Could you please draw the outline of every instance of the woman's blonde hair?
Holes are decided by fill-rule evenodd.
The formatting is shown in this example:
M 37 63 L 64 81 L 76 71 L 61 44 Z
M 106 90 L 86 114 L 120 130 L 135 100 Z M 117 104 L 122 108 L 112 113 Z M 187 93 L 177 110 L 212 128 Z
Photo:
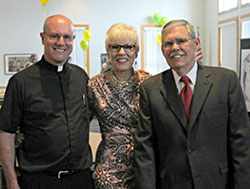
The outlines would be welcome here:
M 136 29 L 134 27 L 121 23 L 117 23 L 113 25 L 108 29 L 108 30 L 106 34 L 106 38 L 105 42 L 106 50 L 108 50 L 108 46 L 114 41 L 119 42 L 119 41 L 123 42 L 124 40 L 128 40 L 135 43 L 133 44 L 136 45 L 138 48 L 139 42 L 137 41 L 139 41 Z

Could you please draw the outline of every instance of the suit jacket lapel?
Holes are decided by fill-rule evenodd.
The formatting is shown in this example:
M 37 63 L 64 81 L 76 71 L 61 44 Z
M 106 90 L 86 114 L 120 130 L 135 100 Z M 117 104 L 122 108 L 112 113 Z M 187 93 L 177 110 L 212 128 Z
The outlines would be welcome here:
M 176 85 L 171 70 L 166 70 L 168 71 L 163 72 L 162 77 L 162 82 L 163 84 L 160 89 L 161 91 L 161 93 L 169 105 L 170 108 L 180 122 L 182 126 L 186 129 L 187 129 L 187 121 L 186 119 L 184 110 L 182 106 L 181 101 L 179 97 Z
M 189 129 L 190 131 L 194 123 L 205 102 L 208 95 L 211 87 L 212 85 L 212 80 L 211 73 L 204 67 L 200 65 L 198 65 L 198 69 L 196 82 L 194 90 L 194 94 L 191 107 L 191 111 L 189 125 Z

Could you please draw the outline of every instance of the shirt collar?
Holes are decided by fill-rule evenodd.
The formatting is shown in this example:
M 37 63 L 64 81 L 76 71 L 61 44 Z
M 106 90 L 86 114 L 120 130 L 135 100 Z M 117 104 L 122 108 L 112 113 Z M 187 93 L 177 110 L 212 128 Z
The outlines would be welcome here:
M 197 73 L 198 65 L 196 60 L 195 63 L 191 70 L 185 75 L 188 76 L 191 81 L 192 85 L 194 86 L 196 81 Z M 176 85 L 177 86 L 179 85 L 179 81 L 181 77 L 182 76 L 179 76 L 175 70 L 171 69 L 173 74 Z
M 69 65 L 68 60 L 62 67 L 60 66 L 56 66 L 51 64 L 47 61 L 45 59 L 43 55 L 41 61 L 42 61 L 41 66 L 46 69 L 50 71 L 57 72 L 63 72 L 68 70 L 69 69 Z

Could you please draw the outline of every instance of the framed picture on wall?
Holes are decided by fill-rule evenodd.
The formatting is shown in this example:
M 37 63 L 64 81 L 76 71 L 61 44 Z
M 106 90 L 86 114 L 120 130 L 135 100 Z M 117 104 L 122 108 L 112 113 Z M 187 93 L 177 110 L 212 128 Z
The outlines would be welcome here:
M 105 53 L 101 53 L 101 73 L 105 72 L 110 70 L 112 66 L 111 65 L 109 61 L 108 55 Z
M 0 86 L 0 108 L 1 108 L 4 96 L 6 88 L 5 86 Z
M 243 90 L 244 96 L 246 103 L 248 112 L 250 112 L 250 39 L 241 39 L 240 56 L 240 82 Z
M 12 75 L 26 68 L 29 62 L 30 62 L 30 58 L 32 54 L 30 53 L 26 53 L 28 54 L 6 54 L 4 55 L 5 73 L 7 75 Z

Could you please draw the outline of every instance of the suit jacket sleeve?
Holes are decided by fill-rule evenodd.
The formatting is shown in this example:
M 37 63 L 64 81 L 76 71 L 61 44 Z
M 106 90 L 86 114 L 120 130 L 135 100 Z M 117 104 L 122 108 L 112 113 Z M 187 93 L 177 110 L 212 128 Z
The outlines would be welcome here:
M 245 103 L 240 84 L 239 85 L 238 79 L 235 73 L 230 77 L 229 94 L 229 118 L 228 122 L 229 126 L 229 141 L 231 152 L 232 161 L 234 172 L 234 188 L 245 189 L 250 188 L 250 126 L 246 109 Z
M 149 105 L 149 100 L 147 96 L 146 90 L 141 86 L 140 89 L 140 103 L 139 120 L 139 124 L 136 131 L 135 138 L 135 161 L 136 189 L 152 189 L 156 188 L 155 184 L 156 182 L 155 159 L 155 155 L 153 145 L 153 130 L 151 120 L 151 111 Z

